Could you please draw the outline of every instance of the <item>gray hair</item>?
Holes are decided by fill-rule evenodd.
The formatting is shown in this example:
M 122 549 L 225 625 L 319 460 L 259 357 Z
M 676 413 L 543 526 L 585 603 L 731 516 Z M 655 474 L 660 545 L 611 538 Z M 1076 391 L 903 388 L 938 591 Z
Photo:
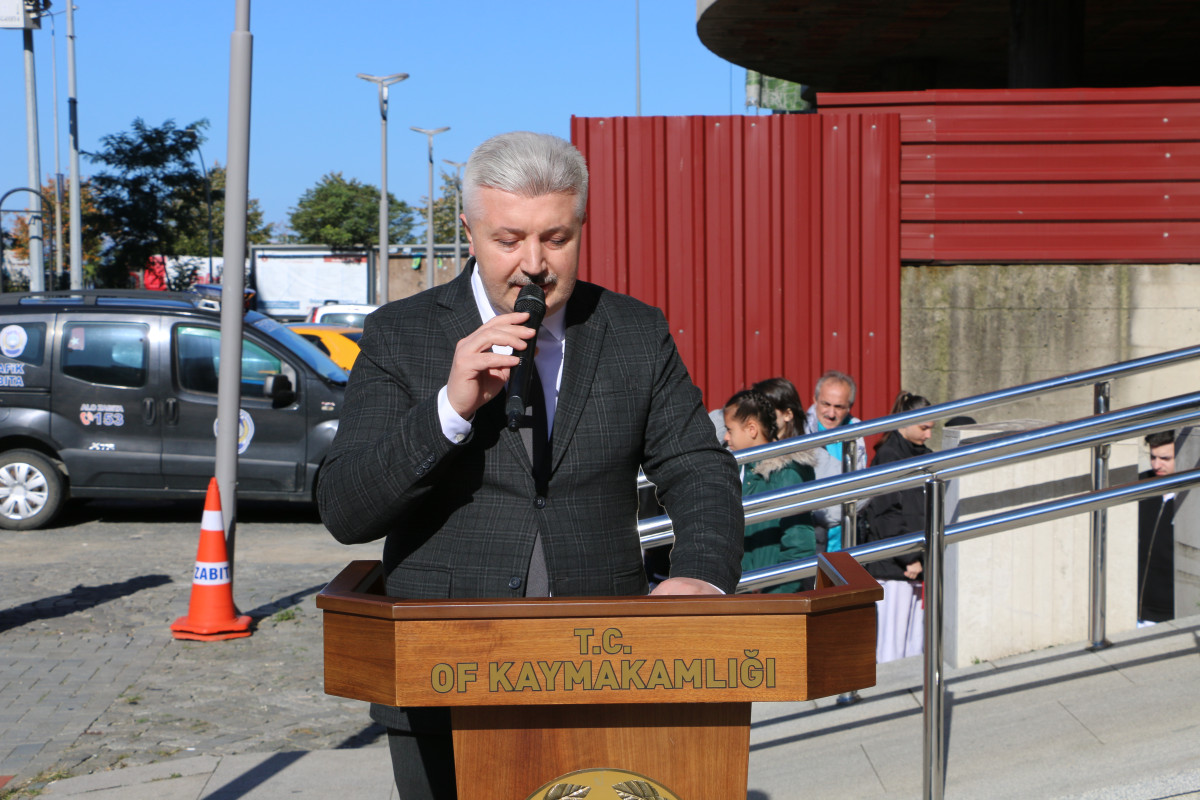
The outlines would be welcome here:
M 850 391 L 849 404 L 853 405 L 855 401 L 857 388 L 854 380 L 849 374 L 834 370 L 829 370 L 822 375 L 816 383 L 814 390 L 814 400 L 819 396 L 822 385 L 828 381 L 835 381 L 843 383 L 848 386 Z
M 464 211 L 468 219 L 474 219 L 478 201 L 477 188 L 488 187 L 530 198 L 559 193 L 576 195 L 576 210 L 580 220 L 584 217 L 588 191 L 588 173 L 584 157 L 570 142 L 553 135 L 519 131 L 494 136 L 481 144 L 471 154 L 465 170 L 463 185 Z

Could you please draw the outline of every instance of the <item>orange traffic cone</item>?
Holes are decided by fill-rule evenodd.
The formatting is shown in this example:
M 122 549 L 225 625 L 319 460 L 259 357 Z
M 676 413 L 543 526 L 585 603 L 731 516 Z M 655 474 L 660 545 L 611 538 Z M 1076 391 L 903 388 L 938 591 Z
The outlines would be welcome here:
M 175 639 L 218 640 L 251 636 L 250 616 L 237 616 L 233 603 L 230 571 L 225 544 L 224 529 L 219 490 L 216 479 L 212 478 L 209 483 L 203 515 L 188 615 L 177 619 L 170 627 Z

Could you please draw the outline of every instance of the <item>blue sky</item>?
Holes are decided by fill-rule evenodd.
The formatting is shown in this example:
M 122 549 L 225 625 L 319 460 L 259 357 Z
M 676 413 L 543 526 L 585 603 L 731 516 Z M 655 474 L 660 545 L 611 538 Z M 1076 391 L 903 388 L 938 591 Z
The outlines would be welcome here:
M 411 78 L 391 88 L 388 123 L 389 190 L 414 205 L 428 192 L 427 139 L 408 127 L 452 127 L 434 139 L 438 169 L 444 158 L 465 162 L 473 147 L 490 135 L 519 128 L 569 136 L 570 116 L 631 116 L 636 113 L 635 0 L 459 0 L 365 0 L 351 4 L 325 0 L 259 0 L 251 3 L 251 32 L 254 38 L 250 174 L 250 195 L 260 200 L 267 222 L 283 222 L 300 195 L 332 170 L 377 186 L 380 178 L 380 128 L 376 86 L 354 77 L 359 72 L 380 75 L 406 71 Z M 204 117 L 211 122 L 202 150 L 205 163 L 226 162 L 229 49 L 235 22 L 235 0 L 75 0 L 76 55 L 81 149 L 96 150 L 102 135 L 128 130 L 135 116 L 154 126 L 172 118 L 181 127 Z M 744 71 L 707 51 L 695 34 L 695 0 L 640 0 L 641 102 L 643 115 L 744 114 Z M 27 171 L 22 36 L 19 30 L 0 30 L 0 193 L 28 183 Z M 35 33 L 41 175 L 54 173 L 54 144 L 51 22 Z M 55 15 L 61 172 L 68 174 L 66 14 Z M 11 195 L 5 208 L 24 206 L 27 193 Z M 83 157 L 80 170 L 85 176 L 96 169 Z M 62 12 L 67 0 L 55 0 L 50 12 Z

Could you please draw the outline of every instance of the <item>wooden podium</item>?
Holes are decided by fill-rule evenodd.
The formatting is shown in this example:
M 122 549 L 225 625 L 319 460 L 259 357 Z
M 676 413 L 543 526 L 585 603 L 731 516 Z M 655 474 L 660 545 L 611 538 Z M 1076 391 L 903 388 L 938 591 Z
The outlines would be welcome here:
M 644 780 L 590 794 L 589 800 L 623 797 L 675 797 L 681 800 L 740 800 L 747 795 L 750 703 L 805 700 L 872 686 L 875 682 L 876 602 L 883 596 L 881 586 L 847 554 L 821 555 L 816 589 L 798 594 L 748 594 L 731 596 L 410 601 L 385 597 L 380 561 L 352 561 L 316 598 L 324 620 L 325 692 L 394 706 L 451 706 L 458 796 L 519 800 L 586 796 L 585 776 L 609 769 Z

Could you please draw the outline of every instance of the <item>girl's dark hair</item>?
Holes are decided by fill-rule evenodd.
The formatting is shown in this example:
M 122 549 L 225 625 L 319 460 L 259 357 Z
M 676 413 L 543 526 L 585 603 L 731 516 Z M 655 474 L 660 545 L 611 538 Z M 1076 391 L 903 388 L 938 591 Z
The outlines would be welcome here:
M 752 388 L 765 394 L 778 411 L 792 411 L 792 420 L 784 423 L 778 433 L 778 438 L 788 438 L 798 435 L 800 421 L 804 416 L 804 412 L 798 392 L 794 384 L 785 377 L 773 377 L 755 383 Z
M 894 415 L 930 406 L 930 401 L 924 397 L 902 389 L 895 400 L 890 414 Z M 891 430 L 874 446 L 877 451 L 892 435 L 900 435 L 898 430 Z
M 775 413 L 775 406 L 767 395 L 756 389 L 747 389 L 735 393 L 724 406 L 725 411 L 732 409 L 733 418 L 742 423 L 751 418 L 758 423 L 768 441 L 775 441 L 778 437 L 778 429 Z
M 929 400 L 922 396 L 914 394 L 906 390 L 901 390 L 894 402 L 891 414 L 898 414 L 930 406 L 931 404 Z

